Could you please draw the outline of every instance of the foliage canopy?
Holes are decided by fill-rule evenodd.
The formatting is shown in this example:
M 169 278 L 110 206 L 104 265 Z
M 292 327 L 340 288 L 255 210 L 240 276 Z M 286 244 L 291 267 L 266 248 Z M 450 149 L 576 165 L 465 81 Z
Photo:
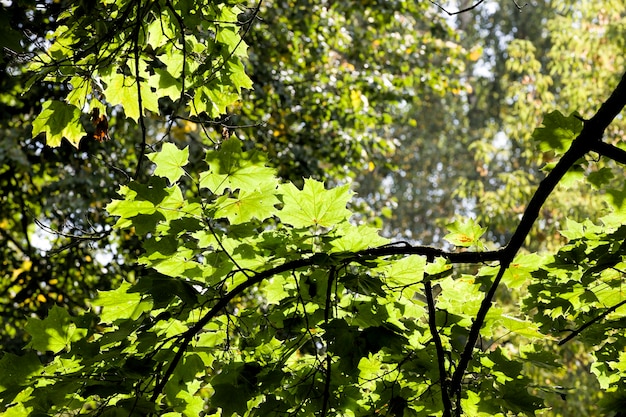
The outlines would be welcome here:
M 624 146 L 605 139 L 626 104 L 626 73 L 591 115 L 547 111 L 542 125 L 529 134 L 536 152 L 545 156 L 545 175 L 524 206 L 504 245 L 489 241 L 488 228 L 467 217 L 446 224 L 446 250 L 383 237 L 380 225 L 368 224 L 349 184 L 336 184 L 357 174 L 338 175 L 342 167 L 332 167 L 327 182 L 300 172 L 287 172 L 305 155 L 330 153 L 344 145 L 341 157 L 354 169 L 364 163 L 363 153 L 380 157 L 395 149 L 372 133 L 390 121 L 387 113 L 368 108 L 369 101 L 403 110 L 450 89 L 458 95 L 468 85 L 449 76 L 469 49 L 445 40 L 452 33 L 438 20 L 428 23 L 414 17 L 428 7 L 401 2 L 357 8 L 340 5 L 280 3 L 246 5 L 233 2 L 174 0 L 148 2 L 114 0 L 65 5 L 49 15 L 36 56 L 24 68 L 10 64 L 31 77 L 22 84 L 14 83 L 12 93 L 33 94 L 42 104 L 30 121 L 33 147 L 44 135 L 47 146 L 38 148 L 42 158 L 68 168 L 67 177 L 84 174 L 89 157 L 103 161 L 107 206 L 82 207 L 84 215 L 58 234 L 62 250 L 76 250 L 77 259 L 90 251 L 77 245 L 93 241 L 95 258 L 105 249 L 122 259 L 114 273 L 94 267 L 49 266 L 42 287 L 63 279 L 83 285 L 110 274 L 106 287 L 90 286 L 82 306 L 63 305 L 63 297 L 42 297 L 47 313 L 31 314 L 23 327 L 29 337 L 25 350 L 6 351 L 0 359 L 0 408 L 6 416 L 45 415 L 160 416 L 237 415 L 454 416 L 533 415 L 546 408 L 546 396 L 567 397 L 567 387 L 535 385 L 535 370 L 556 371 L 564 360 L 553 348 L 576 339 L 593 355 L 591 370 L 597 378 L 609 410 L 626 401 L 626 336 L 623 330 L 626 312 L 622 283 L 626 261 L 626 188 L 618 167 L 626 162 Z M 602 216 L 580 222 L 567 218 L 552 251 L 534 251 L 523 248 L 551 195 L 562 185 L 578 182 L 598 190 L 606 208 Z M 263 45 L 271 31 L 254 34 L 263 13 L 277 21 L 275 44 L 309 61 L 278 60 L 274 81 L 255 87 L 254 79 L 272 72 L 262 67 L 249 77 L 244 65 L 259 63 L 261 50 L 249 55 L 247 46 Z M 285 102 L 268 110 L 270 125 L 297 132 L 295 142 L 271 147 L 266 138 L 283 136 L 267 129 L 265 139 L 254 142 L 263 108 L 248 107 L 276 98 Z M 366 44 L 383 60 L 389 49 L 412 57 L 401 77 L 386 71 L 385 61 L 367 62 Z M 404 38 L 382 39 L 371 26 L 399 33 L 404 26 L 419 29 L 426 52 L 416 53 Z M 289 95 L 271 88 L 315 87 L 317 82 L 335 85 L 299 103 L 287 103 Z M 13 227 L 22 219 L 54 217 L 28 200 L 18 216 L 2 221 Z M 47 258 L 3 231 L 2 237 L 43 267 Z M 340 120 L 319 130 L 301 129 L 327 110 Z M 2 172 L 47 183 L 24 163 L 21 167 L 9 165 Z M 33 264 L 22 264 L 11 279 L 12 288 L 22 286 Z M 77 194 L 93 192 L 98 183 L 86 175 L 83 188 L 65 190 Z M 349 49 L 342 24 L 352 27 L 358 48 Z M 293 69 L 318 66 L 313 79 L 301 78 Z M 293 14 L 282 20 L 267 9 L 279 5 Z M 93 212 L 107 219 L 86 233 Z M 440 50 L 456 53 L 440 67 Z M 16 196 L 18 185 L 8 180 L 7 195 Z M 423 95 L 411 91 L 421 76 Z M 331 73 L 321 71 L 337 62 L 341 70 Z M 337 55 L 327 60 L 320 55 L 329 48 Z M 283 151 L 288 155 L 283 165 L 275 160 Z M 93 109 L 108 117 L 90 119 Z M 297 40 L 318 33 L 304 45 Z M 339 137 L 320 137 L 337 129 Z M 113 194 L 113 179 L 123 179 Z M 20 206 L 14 198 L 1 204 Z M 316 17 L 329 24 L 318 27 Z M 358 130 L 362 137 L 346 138 Z

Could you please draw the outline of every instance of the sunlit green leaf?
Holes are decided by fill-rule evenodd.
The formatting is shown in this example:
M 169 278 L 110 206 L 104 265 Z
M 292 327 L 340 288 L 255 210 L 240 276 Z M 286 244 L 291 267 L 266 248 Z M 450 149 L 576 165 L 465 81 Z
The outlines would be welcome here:
M 626 215 L 626 183 L 624 183 L 623 189 L 610 189 L 606 191 L 606 198 L 612 207 L 618 214 L 623 216 Z
M 164 143 L 160 152 L 151 153 L 146 155 L 152 162 L 156 164 L 156 168 L 153 174 L 163 177 L 168 178 L 171 184 L 175 183 L 185 173 L 183 168 L 188 162 L 189 151 L 187 146 L 183 150 L 176 148 L 176 145 L 169 143 Z
M 265 166 L 263 158 L 258 154 L 243 152 L 241 148 L 241 142 L 235 138 L 231 138 L 223 142 L 219 150 L 207 152 L 206 161 L 209 165 L 209 170 L 200 174 L 200 187 L 209 188 L 213 193 L 220 194 L 227 188 L 233 190 L 242 189 L 251 191 L 270 188 L 278 184 L 273 169 Z
M 395 286 L 406 286 L 416 284 L 422 281 L 424 274 L 424 269 L 426 265 L 426 258 L 421 256 L 411 255 L 413 256 L 406 257 L 395 262 L 389 267 L 388 277 L 390 285 Z
M 41 320 L 37 318 L 30 318 L 25 328 L 31 336 L 30 346 L 42 352 L 51 351 L 55 353 L 69 349 L 71 343 L 82 338 L 86 335 L 87 330 L 78 328 L 66 310 L 58 306 L 54 306 L 45 319 Z
M 93 304 L 102 308 L 100 315 L 102 321 L 108 323 L 112 323 L 118 320 L 135 320 L 143 313 L 151 309 L 152 303 L 148 300 L 142 300 L 141 294 L 137 293 L 128 292 L 131 286 L 128 282 L 123 282 L 118 289 L 107 291 L 100 291 Z
M 245 42 L 241 37 L 238 32 L 237 28 L 230 27 L 226 26 L 219 30 L 216 37 L 218 42 L 223 43 L 228 46 L 228 53 L 237 56 L 243 57 L 247 56 L 247 46 Z
M 279 215 L 282 222 L 298 228 L 318 226 L 331 227 L 349 218 L 352 214 L 345 206 L 353 194 L 348 185 L 326 190 L 323 183 L 312 179 L 305 179 L 303 190 L 300 190 L 292 184 L 282 184 L 278 191 L 283 195 L 284 206 Z
M 514 333 L 527 338 L 532 339 L 545 339 L 547 336 L 540 332 L 538 325 L 529 321 L 520 319 L 506 315 L 502 315 L 498 320 L 500 324 L 508 330 Z
M 503 277 L 503 283 L 510 288 L 518 288 L 531 280 L 531 273 L 539 268 L 542 263 L 542 257 L 536 254 L 526 254 L 522 255 L 519 255 L 515 258 L 506 271 Z
M 43 104 L 41 112 L 33 122 L 33 129 L 32 133 L 33 137 L 40 133 L 46 133 L 46 142 L 50 147 L 59 147 L 63 138 L 66 138 L 73 146 L 78 147 L 80 141 L 84 134 L 84 130 L 80 121 L 81 111 L 76 106 L 59 101 L 47 101 Z
M 450 233 L 443 237 L 445 239 L 456 246 L 465 247 L 475 246 L 479 248 L 483 248 L 483 244 L 479 240 L 482 235 L 486 232 L 487 228 L 482 227 L 476 223 L 473 219 L 468 219 L 464 221 L 457 220 L 451 223 L 446 226 Z
M 553 151 L 558 154 L 564 153 L 569 147 L 571 143 L 574 139 L 582 130 L 583 125 L 581 120 L 573 115 L 567 116 L 556 110 L 545 115 L 542 123 L 542 127 L 537 128 L 533 133 L 533 138 L 539 142 L 539 148 L 543 151 Z
M 333 246 L 333 251 L 353 251 L 353 252 L 383 245 L 389 242 L 389 240 L 380 236 L 378 229 L 372 226 L 364 225 L 355 226 L 349 223 L 342 223 L 336 228 L 336 234 L 340 237 L 331 241 L 331 245 Z
M 102 77 L 107 86 L 104 91 L 108 102 L 114 105 L 121 105 L 127 117 L 137 121 L 141 115 L 145 115 L 145 110 L 149 110 L 157 113 L 159 112 L 158 101 L 158 95 L 151 90 L 147 80 L 142 80 L 138 81 L 136 78 L 115 72 L 110 73 L 112 74 L 104 75 Z M 141 95 L 142 109 L 139 108 L 139 96 Z
M 263 220 L 272 216 L 277 211 L 274 206 L 280 202 L 274 194 L 275 190 L 270 189 L 260 190 L 258 189 L 251 192 L 243 190 L 240 190 L 236 198 L 227 198 L 222 201 L 218 202 L 217 209 L 215 213 L 215 217 L 227 217 L 231 224 L 237 224 L 249 221 L 253 218 Z

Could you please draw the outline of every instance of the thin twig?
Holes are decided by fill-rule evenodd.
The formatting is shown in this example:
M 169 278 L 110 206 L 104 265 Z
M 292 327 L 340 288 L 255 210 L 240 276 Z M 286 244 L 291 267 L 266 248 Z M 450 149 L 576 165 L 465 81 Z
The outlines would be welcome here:
M 528 3 L 524 3 L 524 4 L 520 6 L 517 2 L 516 0 L 513 0 L 514 3 L 519 12 L 522 12 L 522 9 L 527 6 L 528 6 Z
M 455 12 L 450 12 L 438 3 L 432 0 L 429 0 L 431 3 L 441 10 L 446 13 L 450 16 L 456 15 L 470 11 L 474 9 L 486 0 L 480 0 L 478 1 L 474 4 L 470 6 Z
M 626 300 L 623 300 L 596 317 L 582 325 L 578 329 L 572 330 L 570 334 L 562 340 L 558 342 L 559 346 L 563 345 L 581 333 L 587 328 L 601 320 L 605 318 L 610 314 L 615 311 L 620 307 L 626 304 Z

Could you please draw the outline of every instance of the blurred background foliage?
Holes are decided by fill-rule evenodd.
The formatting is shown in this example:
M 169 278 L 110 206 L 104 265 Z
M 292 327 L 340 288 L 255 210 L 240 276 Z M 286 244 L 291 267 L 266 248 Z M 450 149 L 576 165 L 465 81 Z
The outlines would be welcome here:
M 228 131 L 244 140 L 247 147 L 264 150 L 283 178 L 298 182 L 309 176 L 334 184 L 351 182 L 359 197 L 355 201 L 360 221 L 377 222 L 387 236 L 424 244 L 442 245 L 445 225 L 455 216 L 472 216 L 489 228 L 489 238 L 504 245 L 543 175 L 542 167 L 556 158 L 553 152 L 539 152 L 530 135 L 545 113 L 554 110 L 589 118 L 616 85 L 623 69 L 626 46 L 626 3 L 622 0 L 591 1 L 537 0 L 524 5 L 510 1 L 486 1 L 468 12 L 451 16 L 432 3 L 395 0 L 331 2 L 324 0 L 266 0 L 257 15 L 251 2 L 239 21 L 255 20 L 244 37 L 250 48 L 246 70 L 255 84 L 225 118 L 198 123 L 191 117 L 174 118 L 168 126 L 156 118 L 146 120 L 150 147 L 168 139 L 192 148 L 192 156 Z M 100 143 L 86 136 L 77 150 L 68 143 L 52 150 L 40 135 L 31 139 L 31 125 L 44 99 L 64 97 L 68 86 L 40 82 L 26 92 L 28 56 L 40 49 L 48 33 L 56 28 L 58 14 L 69 1 L 3 1 L 0 16 L 0 129 L 2 137 L 0 144 L 0 350 L 17 352 L 24 346 L 23 323 L 28 316 L 44 316 L 51 305 L 58 304 L 75 311 L 85 308 L 85 300 L 143 272 L 134 264 L 140 250 L 133 234 L 118 236 L 102 211 L 119 186 L 135 174 L 141 139 L 137 124 L 111 112 L 109 142 Z M 551 197 L 526 245 L 529 250 L 552 249 L 563 239 L 558 232 L 565 219 L 600 218 L 607 203 L 594 186 L 608 183 L 621 190 L 624 174 L 612 164 L 594 160 L 593 165 L 581 160 L 580 169 L 598 171 L 596 184 L 584 183 L 575 171 Z M 546 380 L 541 369 L 528 369 L 536 376 L 538 393 L 543 393 L 553 409 L 547 415 L 597 415 L 597 385 L 586 364 L 590 351 L 581 343 L 559 350 L 568 359 L 559 381 Z M 625 135 L 626 122 L 623 118 L 612 124 L 605 138 L 618 145 Z M 463 0 L 442 6 L 451 12 L 473 5 Z M 517 294 L 503 293 L 501 297 L 515 310 Z M 82 2 L 84 13 L 98 13 L 87 0 Z M 86 116 L 83 124 L 89 133 L 92 128 Z M 139 176 L 150 174 L 146 163 Z

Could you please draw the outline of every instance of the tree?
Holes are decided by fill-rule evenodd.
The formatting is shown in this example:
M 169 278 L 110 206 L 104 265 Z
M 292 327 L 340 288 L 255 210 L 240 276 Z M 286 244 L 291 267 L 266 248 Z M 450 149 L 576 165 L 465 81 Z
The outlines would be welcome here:
M 150 3 L 124 2 L 72 6 L 55 18 L 54 36 L 30 68 L 41 76 L 73 87 L 56 89 L 33 122 L 33 135 L 44 131 L 48 145 L 60 146 L 62 136 L 75 145 L 124 147 L 117 140 L 134 119 L 140 131 L 136 165 L 105 211 L 117 219 L 114 228 L 142 245 L 136 260 L 144 269 L 87 301 L 90 309 L 77 314 L 54 304 L 45 318 L 30 317 L 24 327 L 31 336 L 26 354 L 5 353 L 0 360 L 0 405 L 7 415 L 67 414 L 122 415 L 287 415 L 479 415 L 532 414 L 543 407 L 541 398 L 531 394 L 524 363 L 555 367 L 560 357 L 541 345 L 544 340 L 582 338 L 595 347 L 593 369 L 606 393 L 617 405 L 624 384 L 621 281 L 624 259 L 623 190 L 608 187 L 587 169 L 582 176 L 605 191 L 609 213 L 599 221 L 569 222 L 562 232 L 567 241 L 550 253 L 519 253 L 549 196 L 572 168 L 599 158 L 625 164 L 626 151 L 602 138 L 626 103 L 626 74 L 596 112 L 586 118 L 552 111 L 533 135 L 540 150 L 550 150 L 559 158 L 533 194 L 506 245 L 496 248 L 483 238 L 486 229 L 471 219 L 452 222 L 444 239 L 458 248 L 450 251 L 382 238 L 377 227 L 351 222 L 349 185 L 328 187 L 313 178 L 281 180 L 265 154 L 237 137 L 223 117 L 229 108 L 237 105 L 242 89 L 253 87 L 243 68 L 246 40 L 260 11 L 258 5 L 244 13 L 239 5 L 217 3 L 197 4 L 183 0 Z M 111 118 L 113 142 L 85 141 L 81 119 L 94 107 Z M 190 122 L 227 129 L 201 130 L 194 136 L 214 145 L 198 146 L 148 140 Z M 528 285 L 520 311 L 495 303 L 498 289 L 516 290 Z M 96 119 L 93 137 L 106 138 L 103 119 Z M 124 251 L 124 239 L 109 241 L 112 251 Z M 84 270 L 90 280 L 101 276 L 96 270 Z M 144 155 L 153 165 L 149 174 Z
M 165 121 L 153 112 L 142 115 L 147 149 L 166 139 L 190 148 L 191 164 L 201 162 L 205 143 L 219 140 L 223 133 L 251 137 L 243 146 L 264 151 L 281 177 L 298 182 L 309 176 L 334 184 L 343 183 L 364 169 L 382 169 L 395 140 L 378 129 L 389 122 L 389 113 L 397 111 L 394 103 L 417 95 L 409 80 L 427 75 L 428 84 L 453 84 L 432 68 L 446 56 L 458 55 L 457 47 L 446 40 L 450 33 L 425 30 L 442 18 L 434 10 L 408 3 L 400 7 L 406 16 L 402 27 L 391 17 L 399 12 L 385 5 L 360 10 L 327 8 L 322 4 L 311 4 L 314 10 L 327 10 L 322 20 L 300 8 L 294 15 L 293 3 L 263 3 L 263 26 L 252 7 L 239 16 L 240 23 L 254 24 L 254 30 L 246 30 L 246 40 L 253 44 L 252 57 L 246 61 L 256 89 L 230 107 L 228 115 L 218 117 L 186 111 L 176 112 L 170 101 L 177 84 L 162 84 L 167 96 L 159 99 L 159 109 L 166 117 Z M 2 256 L 7 266 L 1 286 L 2 314 L 8 317 L 1 349 L 19 352 L 28 341 L 23 333 L 25 318 L 34 314 L 42 318 L 54 303 L 63 303 L 77 313 L 97 291 L 116 287 L 122 278 L 131 279 L 144 272 L 135 262 L 141 250 L 136 235 L 111 228 L 114 219 L 104 215 L 102 208 L 114 197 L 116 188 L 131 178 L 142 179 L 151 168 L 136 162 L 141 159 L 144 134 L 137 123 L 113 106 L 99 113 L 108 116 L 109 138 L 105 148 L 92 139 L 96 131 L 87 106 L 78 111 L 81 95 L 93 90 L 97 99 L 103 100 L 106 92 L 99 91 L 106 86 L 94 68 L 108 63 L 82 62 L 80 75 L 66 73 L 67 65 L 59 72 L 45 62 L 66 58 L 45 57 L 43 69 L 51 71 L 44 82 L 33 83 L 28 63 L 47 41 L 43 38 L 64 22 L 57 17 L 65 5 L 56 2 L 54 7 L 37 7 L 36 3 L 13 2 L 6 8 L 8 38 L 21 40 L 7 44 L 8 53 L 3 74 L 11 111 L 2 113 L 8 139 L 4 163 L 9 166 L 3 188 L 9 197 L 2 211 L 6 220 L 2 240 L 8 243 Z M 316 59 L 323 67 L 308 77 L 319 78 L 313 95 L 307 84 L 285 75 L 303 72 L 300 60 L 312 61 L 310 50 L 293 59 L 277 48 L 268 27 L 291 28 L 296 43 L 306 44 L 323 24 L 333 33 L 350 30 L 343 38 L 361 42 L 359 48 L 339 47 L 328 33 L 315 49 Z M 31 124 L 44 98 L 57 100 L 51 105 L 72 120 L 56 119 L 57 127 L 73 133 L 73 142 L 80 140 L 79 150 L 64 140 L 58 148 L 46 147 L 43 134 L 31 137 Z M 80 29 L 91 31 L 95 21 L 102 32 L 100 42 L 109 45 L 116 24 L 125 29 L 119 39 L 133 39 L 131 24 L 118 25 L 122 19 L 99 7 L 92 9 L 86 3 L 76 9 Z M 424 44 L 423 52 L 411 62 L 416 74 L 407 73 L 403 52 L 379 67 L 371 64 L 402 43 L 409 54 L 411 44 Z M 294 123 L 297 107 L 307 109 L 307 130 L 284 128 Z M 360 49 L 364 54 L 342 64 L 339 71 L 334 67 L 339 56 Z M 131 44 L 127 44 L 118 61 L 120 68 L 130 68 Z M 362 217 L 377 217 L 361 199 L 353 202 Z M 336 84 L 352 85 L 352 96 L 339 97 Z M 291 104 L 291 112 L 275 108 L 277 97 Z M 284 69 L 280 78 L 268 74 L 267 69 L 277 65 Z M 91 42 L 99 38 L 89 35 L 82 55 L 89 57 Z M 68 97 L 79 105 L 63 104 L 69 88 L 74 92 Z M 370 28 L 363 34 L 362 20 L 372 18 Z M 309 132 L 316 132 L 326 140 L 313 140 Z M 161 68 L 150 78 L 153 82 L 163 74 Z M 452 70 L 459 64 L 453 61 L 445 64 Z M 380 37 L 380 33 L 395 33 L 391 38 Z M 359 73 L 365 81 L 355 85 Z M 384 91 L 377 91 L 377 85 L 385 85 Z M 359 105 L 360 95 L 368 102 Z M 336 57 L 326 63 L 324 56 Z M 155 51 L 147 51 L 148 61 Z M 61 137 L 56 133 L 53 144 Z M 369 43 L 379 45 L 373 50 Z M 103 60 L 97 55 L 92 61 Z

